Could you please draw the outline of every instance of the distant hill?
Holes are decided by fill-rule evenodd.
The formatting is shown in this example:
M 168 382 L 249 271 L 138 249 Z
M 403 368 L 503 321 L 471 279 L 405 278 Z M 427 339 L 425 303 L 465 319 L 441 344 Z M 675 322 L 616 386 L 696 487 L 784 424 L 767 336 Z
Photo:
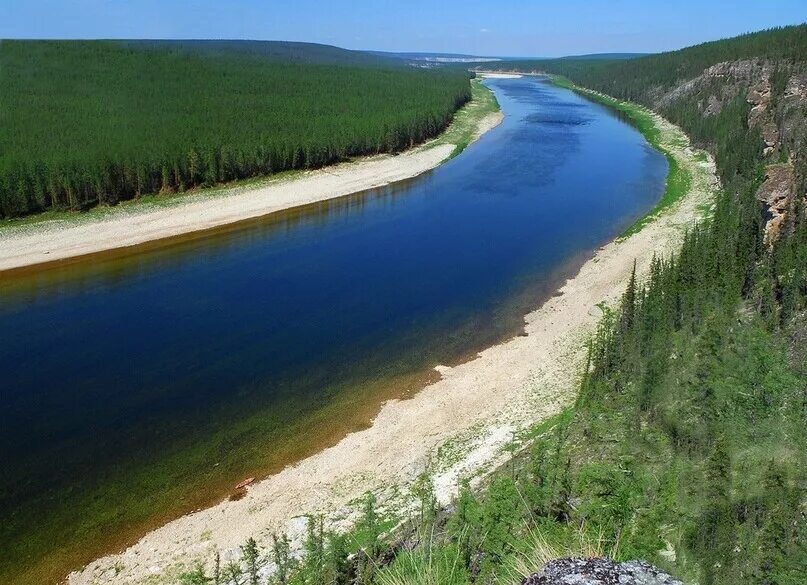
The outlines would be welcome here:
M 387 54 L 345 49 L 334 46 L 316 43 L 281 41 L 227 40 L 127 40 L 125 41 L 113 41 L 128 47 L 144 49 L 152 48 L 185 51 L 196 54 L 211 56 L 238 55 L 249 55 L 286 63 L 304 63 L 309 64 L 384 67 L 398 67 L 405 64 L 391 54 Z
M 367 54 L 385 58 L 396 59 L 408 62 L 413 65 L 418 65 L 425 62 L 448 65 L 460 66 L 464 64 L 475 65 L 482 65 L 486 63 L 495 63 L 543 61 L 584 59 L 593 60 L 621 60 L 632 59 L 648 55 L 647 53 L 609 53 L 578 55 L 555 58 L 499 56 L 485 56 L 457 53 L 406 52 L 394 52 L 368 51 Z
M 718 63 L 754 58 L 780 59 L 787 62 L 803 61 L 807 52 L 807 25 L 801 25 L 777 28 L 727 39 L 708 42 L 674 51 L 643 56 L 635 54 L 608 54 L 572 56 L 555 59 L 516 59 L 506 60 L 483 66 L 491 69 L 554 73 L 566 76 L 585 86 L 595 88 L 618 97 L 636 99 L 651 88 L 668 88 L 684 80 L 693 78 L 709 67 Z
M 409 52 L 394 52 L 368 51 L 368 53 L 377 56 L 408 61 L 420 62 L 425 61 L 439 63 L 479 63 L 503 60 L 501 57 L 488 57 L 476 55 L 449 53 Z
M 538 64 L 548 72 L 566 75 L 589 87 L 594 87 L 612 95 L 642 101 L 651 100 L 650 95 L 660 89 L 668 89 L 699 75 L 707 68 L 720 63 L 751 59 L 777 60 L 788 63 L 807 60 L 807 25 L 803 24 L 742 35 L 737 37 L 704 43 L 683 49 L 629 60 L 600 60 L 581 57 L 578 61 L 559 59 Z
M 537 62 L 565 60 L 590 60 L 594 61 L 601 60 L 626 60 L 650 55 L 650 53 L 593 53 L 589 54 L 572 55 L 559 57 L 521 57 L 503 56 L 496 60 L 504 62 Z
M 651 53 L 595 53 L 591 54 L 576 55 L 562 57 L 559 59 L 568 60 L 575 59 L 598 60 L 625 60 L 648 56 Z

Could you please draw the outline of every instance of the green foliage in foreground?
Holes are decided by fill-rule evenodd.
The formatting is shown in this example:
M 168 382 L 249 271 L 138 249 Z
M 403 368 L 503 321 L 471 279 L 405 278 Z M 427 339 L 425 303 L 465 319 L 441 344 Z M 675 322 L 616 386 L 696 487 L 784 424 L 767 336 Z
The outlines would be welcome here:
M 0 47 L 2 117 L 0 121 L 0 219 L 53 209 L 84 209 L 100 204 L 107 205 L 157 192 L 174 192 L 287 170 L 318 167 L 356 155 L 398 151 L 436 135 L 450 123 L 455 111 L 471 97 L 468 74 L 460 71 L 428 71 L 409 68 L 356 67 L 284 62 L 262 57 L 260 53 L 222 48 L 212 51 L 193 50 L 168 44 L 149 45 L 100 41 L 3 41 Z
M 576 406 L 537 430 L 529 450 L 497 473 L 481 494 L 465 487 L 450 512 L 442 514 L 423 499 L 419 515 L 392 535 L 376 530 L 378 537 L 365 547 L 349 546 L 351 535 L 309 536 L 307 561 L 284 564 L 284 578 L 267 576 L 259 583 L 376 583 L 380 585 L 494 583 L 516 584 L 554 557 L 577 555 L 649 560 L 691 583 L 799 585 L 807 562 L 807 524 L 804 517 L 805 454 L 807 447 L 805 428 L 805 363 L 793 364 L 786 345 L 745 300 L 739 314 L 717 297 L 694 309 L 689 303 L 711 295 L 665 295 L 668 284 L 687 273 L 686 265 L 659 261 L 648 286 L 628 289 L 620 312 L 607 317 L 591 347 L 591 366 Z M 788 334 L 807 333 L 807 317 L 803 314 L 788 327 Z M 668 304 L 679 301 L 689 309 L 668 312 Z

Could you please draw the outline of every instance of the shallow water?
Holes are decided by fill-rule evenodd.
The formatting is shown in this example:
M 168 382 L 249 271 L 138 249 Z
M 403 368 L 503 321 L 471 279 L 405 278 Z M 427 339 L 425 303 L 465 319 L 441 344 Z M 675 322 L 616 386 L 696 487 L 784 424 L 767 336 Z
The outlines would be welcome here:
M 13 583 L 28 566 L 50 576 L 132 538 L 146 527 L 225 495 L 226 488 L 251 473 L 269 472 L 368 421 L 382 399 L 423 383 L 424 373 L 435 364 L 453 362 L 519 331 L 523 314 L 551 292 L 589 254 L 650 210 L 662 195 L 667 168 L 665 158 L 649 146 L 635 129 L 605 108 L 537 78 L 488 80 L 507 116 L 504 122 L 454 160 L 414 180 L 148 248 L 141 252 L 106 255 L 26 275 L 0 277 L 0 404 L 0 550 L 0 577 Z

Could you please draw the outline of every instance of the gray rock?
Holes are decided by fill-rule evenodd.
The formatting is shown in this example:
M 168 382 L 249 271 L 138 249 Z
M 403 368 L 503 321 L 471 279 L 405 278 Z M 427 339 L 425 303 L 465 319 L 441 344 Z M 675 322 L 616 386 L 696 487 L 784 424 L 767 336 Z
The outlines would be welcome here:
M 524 579 L 521 585 L 683 585 L 682 582 L 643 561 L 630 561 L 623 563 L 618 563 L 606 558 L 566 558 L 550 561 L 542 571 Z

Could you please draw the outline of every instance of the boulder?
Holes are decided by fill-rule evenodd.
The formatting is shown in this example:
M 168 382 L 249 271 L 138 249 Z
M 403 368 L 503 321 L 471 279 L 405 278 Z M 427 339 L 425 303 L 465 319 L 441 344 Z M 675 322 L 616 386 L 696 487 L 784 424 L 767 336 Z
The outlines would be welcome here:
M 524 579 L 521 585 L 684 585 L 681 581 L 643 561 L 630 561 L 622 563 L 617 563 L 607 558 L 564 558 L 550 561 L 542 571 Z

